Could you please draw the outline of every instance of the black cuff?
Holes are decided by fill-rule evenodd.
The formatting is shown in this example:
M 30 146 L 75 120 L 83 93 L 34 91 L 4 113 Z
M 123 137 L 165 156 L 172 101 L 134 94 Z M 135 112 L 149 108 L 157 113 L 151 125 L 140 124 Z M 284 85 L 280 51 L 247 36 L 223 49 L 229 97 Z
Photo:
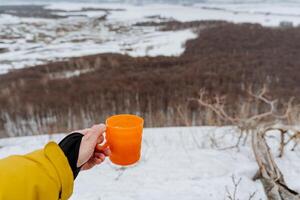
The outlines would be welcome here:
M 74 181 L 80 171 L 80 167 L 77 167 L 77 164 L 80 146 L 83 135 L 80 133 L 72 133 L 64 138 L 59 144 L 60 147 L 63 151 L 68 160 L 70 166 L 73 172 L 73 173 Z

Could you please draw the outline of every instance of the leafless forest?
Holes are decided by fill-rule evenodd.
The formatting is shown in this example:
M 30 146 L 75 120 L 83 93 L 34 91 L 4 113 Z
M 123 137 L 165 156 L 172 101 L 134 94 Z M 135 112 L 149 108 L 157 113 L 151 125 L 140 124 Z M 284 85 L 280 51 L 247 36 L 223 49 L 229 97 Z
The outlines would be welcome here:
M 253 24 L 234 24 L 222 22 L 192 22 L 186 23 L 170 22 L 163 24 L 155 24 L 165 30 L 170 30 L 191 27 L 200 33 L 198 38 L 187 42 L 184 54 L 179 57 L 144 57 L 134 58 L 129 56 L 117 54 L 102 54 L 71 59 L 67 61 L 55 62 L 44 65 L 13 71 L 0 77 L 0 136 L 32 135 L 46 133 L 65 132 L 69 130 L 86 127 L 94 123 L 104 121 L 106 117 L 118 113 L 131 113 L 143 116 L 147 127 L 160 126 L 209 125 L 220 125 L 233 124 L 221 118 L 212 110 L 198 103 L 199 96 L 205 88 L 207 101 L 214 105 L 219 96 L 226 107 L 226 111 L 230 116 L 253 115 L 267 111 L 270 107 L 248 94 L 248 88 L 257 91 L 265 85 L 269 89 L 264 95 L 269 98 L 278 99 L 276 106 L 279 112 L 284 111 L 288 102 L 294 96 L 292 118 L 299 119 L 298 107 L 300 94 L 300 28 L 267 28 Z M 147 26 L 147 24 L 136 24 L 140 26 Z

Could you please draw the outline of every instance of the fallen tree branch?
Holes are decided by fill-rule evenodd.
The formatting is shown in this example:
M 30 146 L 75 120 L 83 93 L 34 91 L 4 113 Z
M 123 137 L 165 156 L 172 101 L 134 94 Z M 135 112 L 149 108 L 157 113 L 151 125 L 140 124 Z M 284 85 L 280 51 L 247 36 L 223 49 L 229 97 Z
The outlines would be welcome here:
M 268 145 L 265 138 L 266 130 L 268 130 L 263 128 L 258 130 L 252 134 L 252 146 L 256 161 L 259 167 L 259 172 L 256 174 L 254 179 L 260 179 L 262 183 L 266 195 L 269 200 L 300 200 L 300 196 L 297 192 L 293 190 L 288 187 L 280 170 L 277 166 L 271 153 Z

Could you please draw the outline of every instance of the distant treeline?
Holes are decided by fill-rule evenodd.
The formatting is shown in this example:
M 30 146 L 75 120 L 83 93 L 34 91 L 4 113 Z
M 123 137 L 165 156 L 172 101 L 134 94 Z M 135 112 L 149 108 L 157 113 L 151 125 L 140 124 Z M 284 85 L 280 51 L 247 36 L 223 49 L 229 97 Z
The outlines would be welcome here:
M 192 98 L 196 98 L 200 89 L 205 88 L 211 98 L 215 95 L 225 95 L 229 110 L 232 115 L 237 115 L 246 104 L 249 112 L 258 112 L 266 108 L 248 98 L 245 91 L 247 87 L 251 85 L 257 89 L 266 83 L 270 89 L 269 96 L 273 98 L 278 98 L 282 104 L 294 95 L 298 100 L 300 96 L 300 28 L 265 28 L 259 25 L 247 24 L 238 25 L 226 23 L 222 23 L 200 31 L 199 38 L 186 42 L 186 50 L 181 57 L 146 57 L 134 58 L 129 56 L 117 54 L 102 54 L 71 59 L 61 62 L 55 62 L 31 68 L 17 70 L 5 75 L 0 76 L 0 136 L 27 135 L 44 133 L 65 132 L 71 130 L 85 127 L 98 122 L 103 122 L 107 116 L 119 113 L 131 113 L 140 115 L 145 118 L 146 126 L 219 125 L 224 123 L 215 117 L 213 113 L 200 107 Z

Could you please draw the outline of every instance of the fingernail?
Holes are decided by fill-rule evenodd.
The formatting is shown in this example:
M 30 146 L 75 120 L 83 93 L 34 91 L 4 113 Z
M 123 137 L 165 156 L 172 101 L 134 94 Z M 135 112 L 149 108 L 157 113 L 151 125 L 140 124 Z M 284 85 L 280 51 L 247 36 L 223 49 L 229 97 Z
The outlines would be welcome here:
M 100 157 L 103 161 L 105 159 L 105 155 L 104 154 L 100 154 Z

